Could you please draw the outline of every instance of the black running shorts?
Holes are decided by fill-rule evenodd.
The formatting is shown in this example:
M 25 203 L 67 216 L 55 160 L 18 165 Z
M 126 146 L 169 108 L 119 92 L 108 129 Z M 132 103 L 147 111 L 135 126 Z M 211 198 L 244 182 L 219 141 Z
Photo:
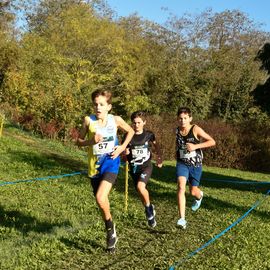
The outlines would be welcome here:
M 116 183 L 117 178 L 117 174 L 109 172 L 107 172 L 102 175 L 98 177 L 93 178 L 89 178 L 91 179 L 91 183 L 93 190 L 94 195 L 96 195 L 97 192 L 100 184 L 103 180 L 108 182 L 112 184 L 113 185 L 117 184 Z
M 148 162 L 150 163 L 146 166 L 139 167 L 135 170 L 133 170 L 132 165 L 130 169 L 130 174 L 133 180 L 135 187 L 137 187 L 137 183 L 140 181 L 145 183 L 146 184 L 147 184 L 151 176 L 153 168 L 153 166 L 151 162 Z

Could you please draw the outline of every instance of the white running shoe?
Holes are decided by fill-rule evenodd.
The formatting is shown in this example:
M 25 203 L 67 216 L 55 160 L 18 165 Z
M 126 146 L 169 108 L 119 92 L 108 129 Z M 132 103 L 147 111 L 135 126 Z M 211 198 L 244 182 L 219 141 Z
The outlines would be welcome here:
M 186 229 L 187 223 L 185 219 L 184 218 L 180 218 L 177 222 L 177 225 L 181 227 L 183 228 L 181 229 Z
M 201 204 L 203 197 L 203 193 L 201 190 L 201 198 L 199 200 L 195 199 L 193 203 L 191 208 L 192 208 L 193 211 L 197 211 L 199 208 Z

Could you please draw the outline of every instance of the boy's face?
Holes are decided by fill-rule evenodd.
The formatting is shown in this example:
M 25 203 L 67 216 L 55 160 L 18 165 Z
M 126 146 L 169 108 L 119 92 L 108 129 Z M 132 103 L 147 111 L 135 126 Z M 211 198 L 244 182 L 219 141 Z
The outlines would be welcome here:
M 192 120 L 192 117 L 185 113 L 181 113 L 178 117 L 177 119 L 178 121 L 179 126 L 183 128 L 188 127 L 190 124 Z
M 132 122 L 134 130 L 135 130 L 135 133 L 142 133 L 144 126 L 146 122 L 147 121 L 144 121 L 139 117 L 135 118 L 134 118 L 133 122 Z
M 94 104 L 94 110 L 96 115 L 98 119 L 104 119 L 106 117 L 112 106 L 107 102 L 107 98 L 105 96 L 101 96 L 101 95 L 94 99 L 93 106 Z

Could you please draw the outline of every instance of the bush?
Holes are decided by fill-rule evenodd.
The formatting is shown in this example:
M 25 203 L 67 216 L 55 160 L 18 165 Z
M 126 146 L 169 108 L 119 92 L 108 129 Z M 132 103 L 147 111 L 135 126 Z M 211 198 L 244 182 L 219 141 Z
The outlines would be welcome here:
M 203 150 L 204 156 L 204 165 L 226 168 L 232 168 L 246 170 L 251 170 L 261 172 L 270 172 L 270 125 L 265 123 L 263 124 L 250 121 L 236 125 L 225 123 L 218 119 L 209 119 L 211 120 L 198 121 L 194 121 L 216 140 L 216 147 L 208 148 Z M 162 149 L 164 159 L 171 160 L 175 159 L 175 131 L 177 126 L 176 117 L 175 115 L 164 115 L 160 116 L 148 116 L 147 121 L 146 128 L 154 132 L 159 143 Z
M 270 123 L 267 122 L 263 123 L 259 123 L 254 120 L 251 121 L 247 121 L 241 124 L 241 143 L 245 151 L 248 150 L 248 155 L 246 155 L 242 161 L 245 166 L 245 169 L 253 170 L 263 172 L 270 172 L 270 136 L 269 138 L 270 130 Z
M 59 123 L 55 120 L 52 120 L 48 123 L 42 120 L 39 123 L 39 130 L 41 134 L 43 137 L 47 137 L 51 139 L 56 139 L 60 136 L 58 136 L 61 130 L 63 130 L 64 126 L 63 124 Z
M 76 141 L 78 139 L 79 135 L 79 131 L 78 129 L 73 127 L 74 128 L 70 128 L 68 132 L 68 138 L 73 141 Z
M 218 119 L 210 119 L 202 121 L 194 121 L 215 139 L 216 143 L 216 147 L 208 148 L 203 150 L 204 156 L 204 165 L 226 168 L 231 168 L 261 172 L 270 172 L 270 124 L 266 122 L 259 122 L 252 119 L 237 125 L 226 123 Z M 24 129 L 37 132 L 44 137 L 55 139 L 65 138 L 73 141 L 78 138 L 79 132 L 76 128 L 69 128 L 56 120 L 52 120 L 48 122 L 44 120 L 37 120 L 33 115 L 25 113 L 24 115 L 19 114 L 15 108 L 1 106 L 0 109 L 17 124 Z M 150 130 L 154 132 L 157 140 L 161 147 L 164 160 L 175 160 L 175 134 L 177 123 L 175 115 L 164 114 L 162 115 L 153 115 L 147 117 L 146 129 Z
M 160 116 L 148 116 L 146 120 L 146 129 L 151 130 L 156 135 L 156 139 L 160 146 L 162 151 L 163 157 L 163 159 L 168 160 L 173 160 L 175 157 L 175 135 L 176 121 L 176 117 L 172 115 L 164 114 Z
M 201 127 L 211 136 L 215 139 L 216 143 L 216 147 L 208 148 L 203 150 L 204 154 L 204 164 L 209 166 L 213 166 L 225 168 L 232 168 L 237 166 L 238 169 L 243 169 L 240 161 L 241 161 L 243 153 L 242 154 L 241 146 L 239 140 L 239 128 L 223 122 L 216 119 L 214 120 L 201 121 L 197 123 Z

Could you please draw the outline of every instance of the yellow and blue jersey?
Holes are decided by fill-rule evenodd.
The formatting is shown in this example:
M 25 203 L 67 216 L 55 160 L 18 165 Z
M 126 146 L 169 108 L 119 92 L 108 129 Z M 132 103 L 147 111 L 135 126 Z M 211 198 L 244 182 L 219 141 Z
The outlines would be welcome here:
M 117 130 L 117 126 L 113 115 L 109 114 L 108 113 L 106 125 L 102 127 L 98 125 L 98 120 L 95 115 L 89 115 L 90 121 L 88 133 L 88 139 L 92 139 L 95 134 L 99 134 L 103 136 L 103 141 L 94 145 L 89 147 L 88 152 L 88 173 L 89 177 L 93 178 L 102 176 L 104 173 L 108 172 L 117 174 L 119 170 L 120 162 L 120 157 L 113 159 L 111 158 L 110 154 L 113 150 L 116 145 L 118 145 Z

